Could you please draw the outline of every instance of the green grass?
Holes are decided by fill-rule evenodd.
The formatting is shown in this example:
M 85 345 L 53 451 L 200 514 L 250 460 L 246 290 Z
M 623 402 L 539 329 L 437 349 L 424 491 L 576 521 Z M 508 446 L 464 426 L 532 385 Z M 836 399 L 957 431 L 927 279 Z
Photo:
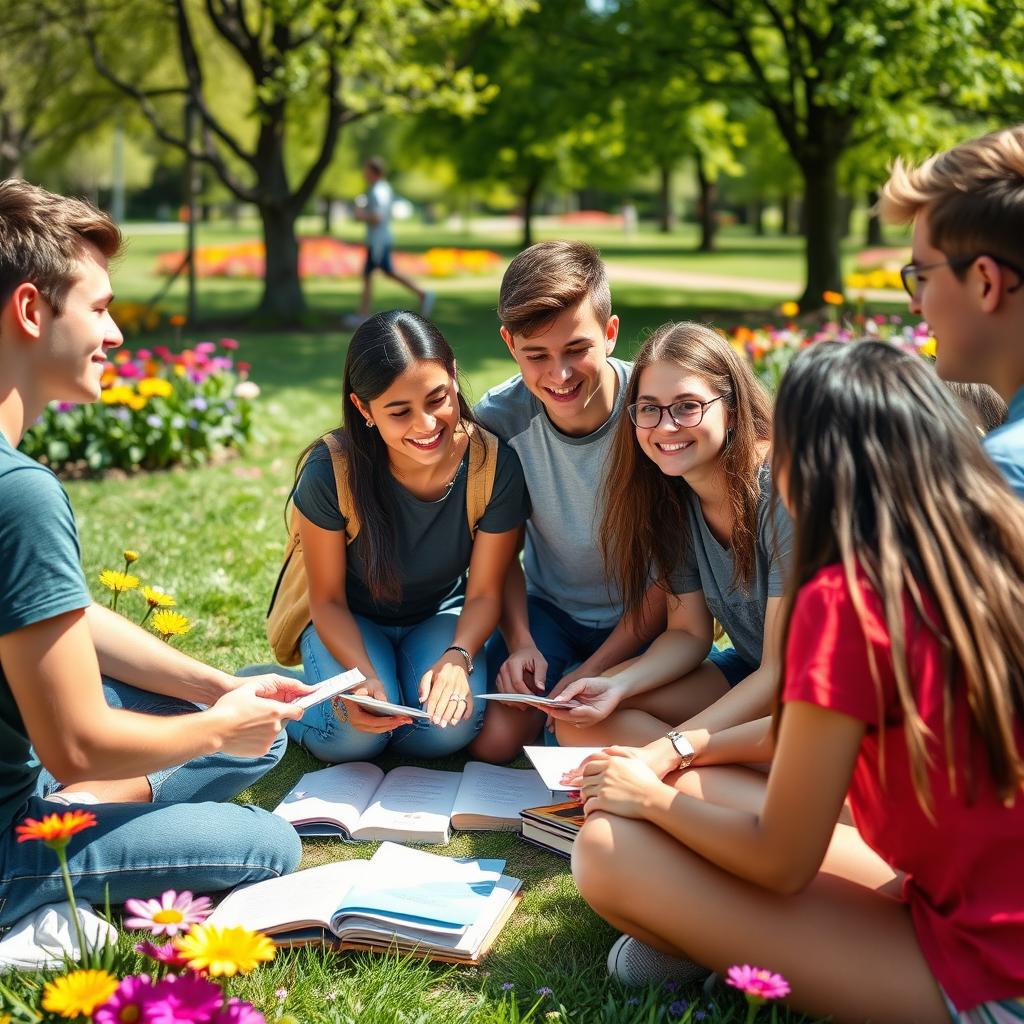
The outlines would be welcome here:
M 252 377 L 263 389 L 256 418 L 259 435 L 242 457 L 215 467 L 71 483 L 67 486 L 78 517 L 87 576 L 102 600 L 96 577 L 103 567 L 121 568 L 120 551 L 131 547 L 142 553 L 135 568 L 144 581 L 172 592 L 196 626 L 178 645 L 190 654 L 228 670 L 269 659 L 263 619 L 284 543 L 283 511 L 297 455 L 310 440 L 339 420 L 341 370 L 347 336 L 330 327 L 304 332 L 252 332 L 236 326 L 241 314 L 254 302 L 259 288 L 254 282 L 203 282 L 202 311 L 221 322 L 208 336 L 235 332 L 243 344 L 238 356 L 253 363 Z M 284 1009 L 306 1024 L 351 1021 L 491 1022 L 498 1024 L 550 1019 L 637 1023 L 671 1019 L 667 1007 L 682 996 L 697 999 L 700 993 L 628 992 L 607 981 L 603 960 L 615 933 L 586 907 L 575 890 L 565 860 L 531 847 L 510 833 L 457 834 L 442 854 L 505 857 L 508 872 L 524 880 L 524 899 L 480 969 L 452 969 L 373 955 L 343 955 L 312 949 L 288 952 L 246 981 L 243 990 L 269 1010 L 276 1005 L 275 989 L 288 988 Z M 494 313 L 496 279 L 487 285 L 463 281 L 444 282 L 437 308 L 438 323 L 452 342 L 474 397 L 513 372 L 514 366 L 497 336 Z M 630 285 L 615 288 L 615 307 L 624 324 L 620 352 L 628 354 L 646 331 L 669 319 L 696 318 L 727 327 L 740 319 L 756 322 L 764 315 L 763 301 L 736 294 L 705 295 Z M 121 298 L 144 299 L 156 289 L 150 269 L 156 250 L 175 245 L 173 237 L 137 234 L 113 281 Z M 303 772 L 318 765 L 294 747 L 281 764 L 245 797 L 272 809 Z M 355 300 L 355 282 L 317 282 L 309 288 L 311 303 L 328 324 Z M 373 853 L 374 846 L 306 841 L 302 866 Z M 713 1019 L 740 1019 L 741 1003 L 721 989 L 716 996 L 723 1008 Z M 381 286 L 376 307 L 405 300 L 399 290 Z M 187 329 L 180 343 L 202 340 L 206 332 Z M 163 336 L 145 339 L 147 344 L 171 340 Z M 535 995 L 545 985 L 554 995 Z M 121 610 L 133 609 L 127 595 Z

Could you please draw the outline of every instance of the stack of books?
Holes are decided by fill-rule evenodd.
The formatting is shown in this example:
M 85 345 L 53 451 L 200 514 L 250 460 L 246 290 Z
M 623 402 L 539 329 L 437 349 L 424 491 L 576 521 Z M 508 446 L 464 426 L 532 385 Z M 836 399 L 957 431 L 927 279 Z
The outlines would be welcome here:
M 521 813 L 522 824 L 521 833 L 524 840 L 565 857 L 570 857 L 574 840 L 584 821 L 583 807 L 577 800 L 524 809 Z

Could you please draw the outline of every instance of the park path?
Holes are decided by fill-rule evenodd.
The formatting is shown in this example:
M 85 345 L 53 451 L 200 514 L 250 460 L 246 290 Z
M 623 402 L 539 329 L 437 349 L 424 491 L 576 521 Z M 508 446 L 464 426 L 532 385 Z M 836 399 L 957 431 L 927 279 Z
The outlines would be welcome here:
M 609 276 L 613 280 L 642 284 L 657 287 L 726 292 L 736 292 L 780 298 L 790 298 L 799 291 L 799 286 L 790 282 L 746 277 L 702 273 L 698 272 L 645 267 L 611 261 L 606 264 Z M 904 297 L 902 292 L 890 290 L 868 289 L 858 293 L 870 301 L 881 302 L 899 302 Z

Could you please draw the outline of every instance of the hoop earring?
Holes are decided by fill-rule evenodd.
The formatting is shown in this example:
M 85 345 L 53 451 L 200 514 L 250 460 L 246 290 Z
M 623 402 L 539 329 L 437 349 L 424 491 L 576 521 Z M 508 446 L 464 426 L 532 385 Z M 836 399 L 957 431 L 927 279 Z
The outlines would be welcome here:
M 367 427 L 372 429 L 375 425 L 373 420 L 369 419 L 365 419 L 365 423 Z

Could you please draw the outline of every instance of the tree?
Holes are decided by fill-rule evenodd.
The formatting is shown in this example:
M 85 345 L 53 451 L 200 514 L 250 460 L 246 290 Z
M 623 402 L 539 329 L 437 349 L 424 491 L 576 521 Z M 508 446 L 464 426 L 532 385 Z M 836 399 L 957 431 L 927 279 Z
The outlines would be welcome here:
M 84 15 L 79 0 L 51 0 L 64 3 L 80 24 L 98 73 L 135 101 L 159 139 L 209 168 L 234 197 L 258 207 L 266 250 L 266 271 L 259 313 L 278 322 L 299 319 L 306 304 L 298 272 L 296 221 L 330 164 L 344 128 L 376 113 L 401 114 L 426 108 L 453 108 L 472 112 L 488 90 L 485 77 L 470 66 L 475 51 L 491 25 L 516 19 L 527 0 L 191 0 L 133 0 L 124 8 L 104 7 L 104 0 L 88 0 Z M 154 53 L 155 67 L 138 66 L 129 75 L 123 59 L 126 15 L 163 33 L 175 62 L 171 74 Z M 311 130 L 318 136 L 310 158 L 295 172 L 291 152 L 297 145 L 308 148 Z M 249 108 L 242 119 L 226 114 L 241 100 Z M 215 87 L 230 79 L 228 91 Z

